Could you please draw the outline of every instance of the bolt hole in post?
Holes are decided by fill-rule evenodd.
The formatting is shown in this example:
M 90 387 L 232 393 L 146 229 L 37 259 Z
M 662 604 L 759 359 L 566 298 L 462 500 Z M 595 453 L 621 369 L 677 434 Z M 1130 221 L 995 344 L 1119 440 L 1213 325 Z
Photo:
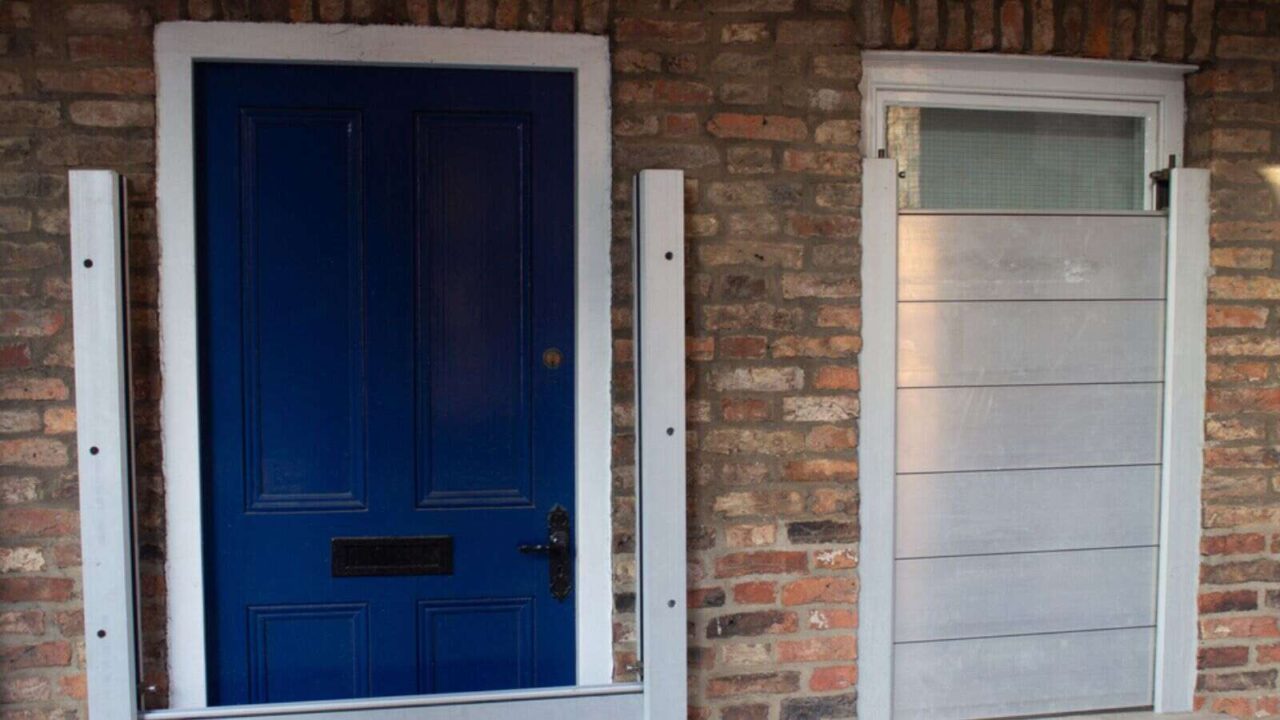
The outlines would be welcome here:
M 94 264 L 92 259 L 85 259 L 83 262 L 83 266 L 86 268 L 92 268 Z
M 98 455 L 99 453 L 99 449 L 97 446 L 94 446 L 90 447 L 89 451 L 91 455 Z
M 666 251 L 665 256 L 664 256 L 666 260 L 671 260 L 674 258 L 674 254 L 672 252 L 668 251 L 667 253 Z
M 99 629 L 96 634 L 98 638 L 105 638 L 107 634 L 107 632 L 103 629 Z

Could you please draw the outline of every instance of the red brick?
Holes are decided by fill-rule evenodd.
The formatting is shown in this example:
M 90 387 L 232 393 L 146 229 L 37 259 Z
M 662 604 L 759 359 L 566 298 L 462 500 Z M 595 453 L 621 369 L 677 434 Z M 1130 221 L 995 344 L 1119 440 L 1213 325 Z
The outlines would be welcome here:
M 1247 646 L 1200 648 L 1197 658 L 1197 668 L 1206 669 L 1242 666 L 1248 664 L 1249 650 Z M 1260 653 L 1263 648 L 1259 648 Z
M 730 697 L 754 694 L 782 694 L 795 692 L 800 689 L 799 673 L 792 671 L 761 673 L 711 678 L 707 683 L 706 694 L 712 698 Z
M 1205 555 L 1229 555 L 1262 553 L 1266 548 L 1265 536 L 1258 533 L 1242 533 L 1237 534 L 1214 536 L 1206 536 L 1201 539 L 1201 553 Z
M 798 630 L 798 619 L 795 613 L 775 610 L 758 610 L 721 616 L 709 621 L 706 631 L 706 638 L 751 637 L 771 635 L 790 634 Z
M 777 42 L 782 45 L 831 46 L 839 46 L 852 45 L 854 40 L 854 26 L 851 20 L 840 19 L 836 20 L 784 20 L 779 23 L 777 33 Z
M 850 635 L 814 638 L 802 640 L 786 640 L 777 642 L 776 651 L 779 662 L 784 663 L 842 660 L 854 660 L 857 654 L 855 638 Z
M 1280 628 L 1277 624 L 1277 618 L 1257 617 L 1228 617 L 1222 618 L 1201 619 L 1200 624 L 1202 638 L 1206 639 L 1280 637 Z
M 71 661 L 71 645 L 65 641 L 51 641 L 30 645 L 23 645 L 0 650 L 0 667 L 10 670 L 29 668 L 67 666 Z
M 621 18 L 615 23 L 614 39 L 619 43 L 649 41 L 661 41 L 682 44 L 701 43 L 707 39 L 707 31 L 704 23 L 693 21 L 673 21 L 636 18 Z
M 778 115 L 759 115 L 735 113 L 717 113 L 708 121 L 707 128 L 712 135 L 723 138 L 780 141 L 796 141 L 805 139 L 809 133 L 803 119 Z
M 1198 597 L 1198 606 L 1200 614 L 1206 614 L 1241 611 L 1255 610 L 1258 606 L 1257 592 L 1253 590 L 1239 590 L 1234 591 L 1203 593 Z
M 118 67 L 107 68 L 80 69 L 72 71 L 43 70 L 36 73 L 42 91 L 53 93 L 76 93 L 114 95 L 152 95 L 155 90 L 154 72 L 148 68 L 138 68 Z
M 784 606 L 801 605 L 819 603 L 854 603 L 857 598 L 857 583 L 852 578 L 842 577 L 811 577 L 790 582 L 783 587 L 781 599 Z
M 1008 52 L 1014 52 L 1021 51 L 1024 46 L 1024 17 L 1025 11 L 1022 0 L 1003 0 L 1000 9 L 1001 39 L 1000 45 L 1002 50 Z
M 809 684 L 810 689 L 819 692 L 826 692 L 850 688 L 855 686 L 857 681 L 857 667 L 853 665 L 837 666 L 816 668 L 812 673 Z
M 773 604 L 776 600 L 777 586 L 776 582 L 760 581 L 736 584 L 733 588 L 733 599 L 736 604 Z
M 74 511 L 35 507 L 19 507 L 0 509 L 0 536 L 11 537 L 55 537 L 72 535 L 78 531 L 79 524 L 78 513 Z
M 9 578 L 0 578 L 0 601 L 7 602 L 65 602 L 71 598 L 73 581 L 67 578 L 55 577 L 11 577 Z
M 58 378 L 0 378 L 0 400 L 66 400 L 70 395 L 65 383 Z
M 756 551 L 732 553 L 715 560 L 715 576 L 720 578 L 762 574 L 797 574 L 806 572 L 808 568 L 807 553 L 800 551 Z
M 30 346 L 26 343 L 0 343 L 0 369 L 17 369 L 31 367 L 31 361 Z
M 69 460 L 66 445 L 62 441 L 43 438 L 0 440 L 0 465 L 27 467 L 62 467 L 67 465 Z
M 18 611 L 0 611 L 0 634 L 10 634 L 39 635 L 45 632 L 45 622 L 44 613 L 39 610 L 32 610 Z
M 800 460 L 787 463 L 784 470 L 784 476 L 786 480 L 794 482 L 851 482 L 857 477 L 857 462 L 852 460 L 818 459 L 816 460 Z

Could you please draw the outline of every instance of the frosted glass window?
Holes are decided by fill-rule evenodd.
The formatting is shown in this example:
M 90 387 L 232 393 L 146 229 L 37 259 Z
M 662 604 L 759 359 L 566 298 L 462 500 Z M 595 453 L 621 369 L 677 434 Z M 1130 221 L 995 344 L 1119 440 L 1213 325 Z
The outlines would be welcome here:
M 1144 208 L 1144 119 L 1135 117 L 1059 113 L 894 106 L 888 107 L 888 154 L 899 162 L 899 207 L 913 209 L 1100 210 L 1140 210 Z

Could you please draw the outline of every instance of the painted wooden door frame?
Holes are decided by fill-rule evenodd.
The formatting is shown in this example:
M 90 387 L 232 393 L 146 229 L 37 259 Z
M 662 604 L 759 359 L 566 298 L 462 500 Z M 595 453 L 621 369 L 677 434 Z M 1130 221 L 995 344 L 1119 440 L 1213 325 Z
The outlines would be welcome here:
M 203 566 L 178 559 L 201 557 L 202 533 L 196 315 L 193 63 L 206 60 L 563 70 L 575 73 L 577 139 L 576 188 L 576 358 L 576 492 L 578 552 L 575 585 L 577 592 L 577 663 L 579 685 L 606 684 L 610 679 L 611 658 L 610 457 L 610 398 L 599 390 L 609 386 L 611 355 L 610 330 L 610 186 L 609 59 L 606 39 L 594 36 L 410 27 L 176 22 L 157 25 L 155 40 L 158 129 L 157 206 L 161 248 L 159 314 L 163 394 L 161 402 L 168 558 L 166 573 L 171 693 L 175 707 L 202 707 L 206 701 Z
M 859 451 L 862 537 L 860 546 L 859 717 L 891 718 L 893 649 L 897 312 L 897 167 L 894 159 L 877 158 L 884 146 L 885 107 L 900 102 L 923 105 L 1095 112 L 1137 115 L 1147 119 L 1149 136 L 1147 164 L 1182 154 L 1184 114 L 1182 77 L 1194 67 L 1050 58 L 1028 58 L 886 51 L 863 54 L 863 264 L 863 349 L 859 361 L 862 377 Z M 1208 272 L 1208 171 L 1178 170 L 1173 172 L 1169 218 L 1160 526 L 1154 707 L 1157 712 L 1191 711 L 1195 680 L 1200 484 L 1203 465 L 1207 280 Z M 1147 191 L 1148 208 L 1154 209 L 1152 192 Z

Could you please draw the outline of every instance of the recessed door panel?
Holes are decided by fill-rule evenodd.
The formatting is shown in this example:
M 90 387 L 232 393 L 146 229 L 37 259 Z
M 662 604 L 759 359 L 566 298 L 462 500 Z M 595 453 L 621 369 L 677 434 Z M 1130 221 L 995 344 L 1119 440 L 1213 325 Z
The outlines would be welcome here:
M 531 309 L 525 278 L 530 266 L 526 191 L 529 179 L 527 119 L 460 115 L 420 115 L 416 121 L 416 171 L 421 199 L 419 217 L 418 354 L 419 501 L 422 507 L 475 507 L 532 504 L 534 495 L 530 461 Z
M 533 598 L 513 598 L 505 600 L 480 599 L 451 601 L 423 601 L 419 603 L 419 691 L 425 693 L 452 693 L 528 686 L 532 678 L 535 662 L 533 643 Z
M 251 702 L 285 702 L 362 696 L 368 692 L 370 664 L 367 606 L 360 604 L 343 605 L 310 605 L 250 607 L 248 613 L 250 634 L 249 649 L 252 669 Z
M 365 365 L 362 350 L 364 327 L 364 247 L 362 213 L 362 126 L 359 112 L 250 108 L 241 113 L 242 173 L 242 301 L 247 505 L 253 511 L 299 511 L 365 507 Z M 295 372 L 300 362 L 310 366 L 307 374 Z

